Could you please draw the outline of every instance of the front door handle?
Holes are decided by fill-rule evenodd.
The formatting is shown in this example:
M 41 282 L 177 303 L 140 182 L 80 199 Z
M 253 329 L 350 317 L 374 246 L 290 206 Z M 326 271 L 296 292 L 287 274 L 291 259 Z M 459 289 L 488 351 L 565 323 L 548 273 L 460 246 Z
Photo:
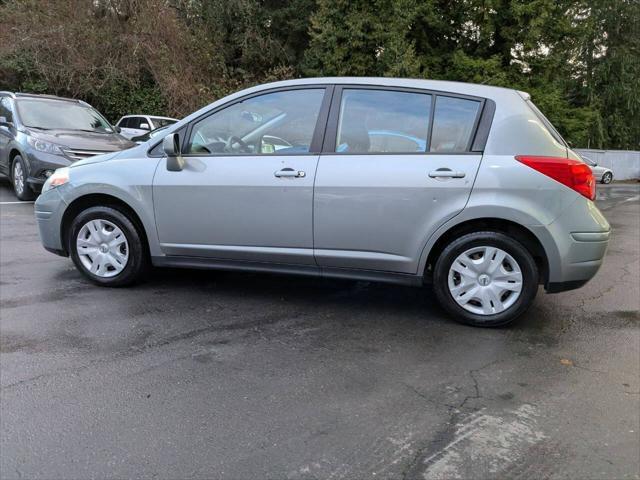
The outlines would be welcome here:
M 454 171 L 448 168 L 440 168 L 430 172 L 429 175 L 430 178 L 463 178 L 466 176 L 465 172 Z
M 295 170 L 291 168 L 284 168 L 274 173 L 274 176 L 280 178 L 302 178 L 306 176 L 306 172 L 302 171 Z

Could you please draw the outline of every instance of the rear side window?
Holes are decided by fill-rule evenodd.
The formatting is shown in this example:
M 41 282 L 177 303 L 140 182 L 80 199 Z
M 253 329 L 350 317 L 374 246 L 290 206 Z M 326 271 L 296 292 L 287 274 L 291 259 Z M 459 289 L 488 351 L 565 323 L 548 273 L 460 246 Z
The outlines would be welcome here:
M 342 95 L 335 150 L 339 153 L 405 153 L 426 152 L 428 141 L 429 123 L 432 100 L 432 95 L 418 93 L 382 90 L 354 89 L 345 89 Z
M 482 102 L 466 99 L 442 96 L 438 96 L 436 102 L 434 116 L 434 122 L 430 152 L 463 152 L 468 150 L 471 142 L 474 129 L 480 108 Z

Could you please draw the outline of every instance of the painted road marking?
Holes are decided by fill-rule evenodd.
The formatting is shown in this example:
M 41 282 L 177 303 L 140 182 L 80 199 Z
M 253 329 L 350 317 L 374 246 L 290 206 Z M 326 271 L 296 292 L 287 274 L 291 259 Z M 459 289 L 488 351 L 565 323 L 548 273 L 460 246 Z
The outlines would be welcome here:
M 540 430 L 537 424 L 538 411 L 534 406 L 525 404 L 514 410 L 507 410 L 501 415 L 494 415 L 481 411 L 458 424 L 454 437 L 449 443 L 422 461 L 423 469 L 422 475 L 425 479 L 470 478 L 475 475 L 493 477 L 498 476 L 512 465 L 522 461 L 526 456 L 528 450 L 546 439 L 546 435 Z

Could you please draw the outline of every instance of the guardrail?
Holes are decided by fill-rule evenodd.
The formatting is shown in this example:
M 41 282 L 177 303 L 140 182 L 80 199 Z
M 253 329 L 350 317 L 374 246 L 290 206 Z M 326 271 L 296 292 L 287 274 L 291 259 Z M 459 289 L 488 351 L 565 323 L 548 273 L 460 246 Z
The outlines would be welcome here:
M 578 153 L 587 157 L 596 162 L 600 165 L 611 169 L 614 173 L 614 179 L 621 180 L 640 179 L 640 151 L 610 150 L 580 149 L 573 149 Z

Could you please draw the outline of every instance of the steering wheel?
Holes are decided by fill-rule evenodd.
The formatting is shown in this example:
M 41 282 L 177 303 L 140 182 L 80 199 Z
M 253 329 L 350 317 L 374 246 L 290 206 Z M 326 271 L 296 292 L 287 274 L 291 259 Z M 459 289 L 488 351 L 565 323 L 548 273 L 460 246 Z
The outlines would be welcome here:
M 237 136 L 231 136 L 227 141 L 224 148 L 225 152 L 234 152 L 233 146 L 237 144 L 241 147 L 240 150 L 241 152 L 245 153 L 250 151 L 249 145 Z

